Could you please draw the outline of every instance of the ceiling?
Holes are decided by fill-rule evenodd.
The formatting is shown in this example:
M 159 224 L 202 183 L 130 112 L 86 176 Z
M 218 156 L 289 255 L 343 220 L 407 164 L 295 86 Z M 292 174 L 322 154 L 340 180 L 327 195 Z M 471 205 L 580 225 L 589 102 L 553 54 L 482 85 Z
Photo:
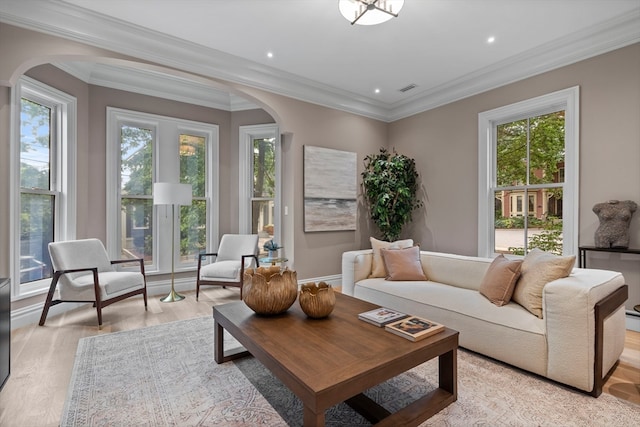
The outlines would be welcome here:
M 640 41 L 640 0 L 406 0 L 399 17 L 377 26 L 352 25 L 339 14 L 338 0 L 1 0 L 0 21 L 65 37 L 185 70 L 267 90 L 311 102 L 387 121 L 394 120 L 593 56 Z M 399 90 L 409 85 L 416 87 L 405 92 Z M 90 80 L 94 71 L 85 70 Z

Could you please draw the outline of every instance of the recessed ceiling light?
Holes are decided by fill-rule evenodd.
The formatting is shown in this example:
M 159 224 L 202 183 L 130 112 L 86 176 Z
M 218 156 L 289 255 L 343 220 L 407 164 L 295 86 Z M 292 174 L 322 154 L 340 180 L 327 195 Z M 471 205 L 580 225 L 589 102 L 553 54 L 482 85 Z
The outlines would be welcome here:
M 495 38 L 494 36 L 490 36 L 489 38 L 488 36 L 487 43 L 489 43 L 490 44 L 495 42 Z
M 267 52 L 267 57 L 269 58 L 273 58 L 274 54 L 273 56 L 273 52 Z

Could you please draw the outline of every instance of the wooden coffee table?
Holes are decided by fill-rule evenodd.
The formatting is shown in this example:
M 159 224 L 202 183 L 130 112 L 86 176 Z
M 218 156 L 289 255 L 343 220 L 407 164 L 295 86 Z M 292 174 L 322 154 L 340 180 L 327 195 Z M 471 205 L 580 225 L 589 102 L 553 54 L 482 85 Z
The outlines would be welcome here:
M 304 406 L 304 426 L 324 426 L 326 409 L 344 401 L 372 422 L 382 426 L 408 426 L 417 425 L 457 400 L 457 362 L 458 332 L 447 328 L 442 332 L 417 342 L 413 342 L 358 319 L 358 313 L 374 309 L 376 305 L 338 293 L 334 310 L 327 319 L 310 319 L 302 312 L 297 301 L 285 314 L 269 317 L 257 315 L 241 301 L 213 307 L 215 346 L 215 361 L 219 364 L 251 353 L 301 400 Z M 362 392 L 435 357 L 439 357 L 439 388 L 431 392 L 393 414 L 366 396 Z M 223 340 L 224 328 L 245 347 L 247 351 L 224 357 Z

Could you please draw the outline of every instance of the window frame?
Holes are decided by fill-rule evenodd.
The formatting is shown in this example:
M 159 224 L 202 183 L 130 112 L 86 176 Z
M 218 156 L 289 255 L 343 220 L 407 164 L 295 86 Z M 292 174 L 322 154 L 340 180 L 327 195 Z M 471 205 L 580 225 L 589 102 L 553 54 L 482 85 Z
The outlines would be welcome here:
M 47 194 L 54 194 L 54 241 L 76 239 L 77 191 L 76 183 L 77 163 L 77 98 L 29 77 L 21 76 L 12 92 L 10 139 L 11 143 L 10 154 L 12 161 L 10 167 L 10 221 L 11 225 L 10 236 L 11 247 L 10 260 L 12 283 L 12 301 L 19 300 L 47 292 L 51 282 L 50 278 L 34 281 L 24 285 L 20 285 L 20 239 L 21 186 L 20 176 L 21 144 L 20 125 L 21 99 L 25 98 L 44 105 L 55 108 L 52 158 L 51 162 L 52 184 Z
M 121 245 L 120 238 L 122 225 L 120 219 L 121 198 L 120 177 L 120 146 L 119 129 L 123 125 L 152 127 L 154 136 L 152 151 L 152 182 L 178 182 L 179 178 L 178 144 L 181 133 L 205 136 L 207 140 L 205 167 L 207 175 L 205 179 L 205 197 L 193 197 L 207 202 L 206 222 L 207 238 L 207 250 L 218 241 L 219 219 L 219 126 L 215 124 L 192 121 L 154 114 L 111 107 L 107 107 L 107 175 L 106 179 L 107 189 L 106 215 L 107 223 L 107 251 L 112 258 L 118 258 Z M 170 273 L 173 255 L 175 272 L 196 270 L 197 259 L 188 262 L 180 262 L 179 252 L 180 244 L 175 245 L 176 252 L 171 255 L 171 207 L 154 205 L 153 212 L 153 233 L 152 263 L 145 265 L 145 272 L 151 275 Z M 179 243 L 181 227 L 175 227 L 176 239 Z M 161 143 L 159 141 L 173 141 L 174 145 Z M 176 149 L 176 156 L 172 157 L 172 148 Z M 175 220 L 179 224 L 179 213 Z
M 253 142 L 255 139 L 268 138 L 275 138 L 275 180 L 274 213 L 274 232 L 273 239 L 281 245 L 282 239 L 281 200 L 281 166 L 282 162 L 281 155 L 281 139 L 277 123 L 268 124 L 248 125 L 239 127 L 239 232 L 243 234 L 248 234 L 252 232 L 251 227 L 251 206 L 254 199 L 252 182 L 253 176 Z
M 494 225 L 495 223 L 493 190 L 496 186 L 496 126 L 516 120 L 561 110 L 565 110 L 565 178 L 563 187 L 563 254 L 570 255 L 577 253 L 578 245 L 579 209 L 579 85 L 569 88 L 519 102 L 479 113 L 478 118 L 478 228 L 478 256 L 489 257 L 496 257 Z

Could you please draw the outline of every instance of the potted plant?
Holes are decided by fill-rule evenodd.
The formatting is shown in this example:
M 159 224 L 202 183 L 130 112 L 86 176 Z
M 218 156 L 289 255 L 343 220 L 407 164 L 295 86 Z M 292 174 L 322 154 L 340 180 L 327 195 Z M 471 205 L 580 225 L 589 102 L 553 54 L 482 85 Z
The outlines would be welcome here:
M 267 251 L 268 253 L 268 257 L 271 258 L 276 258 L 278 249 L 283 248 L 277 244 L 273 239 L 272 239 L 268 241 L 263 245 L 263 249 Z
M 403 226 L 412 220 L 412 211 L 423 206 L 423 202 L 416 196 L 420 183 L 414 160 L 404 155 L 381 148 L 379 154 L 369 155 L 364 158 L 364 170 L 361 175 L 363 180 L 363 191 L 365 200 L 369 208 L 371 218 L 379 229 L 384 240 L 393 241 L 398 239 Z

